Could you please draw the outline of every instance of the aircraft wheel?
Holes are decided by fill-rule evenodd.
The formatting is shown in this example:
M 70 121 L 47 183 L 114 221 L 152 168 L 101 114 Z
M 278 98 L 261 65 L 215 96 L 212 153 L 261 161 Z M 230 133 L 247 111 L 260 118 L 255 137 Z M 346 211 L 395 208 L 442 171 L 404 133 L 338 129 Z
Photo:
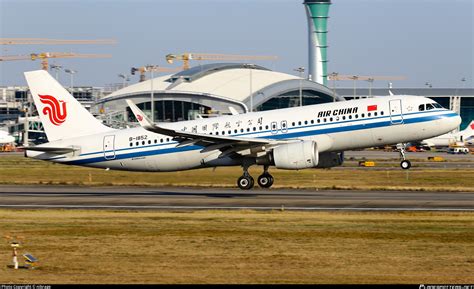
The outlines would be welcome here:
M 254 179 L 250 176 L 242 176 L 238 179 L 237 183 L 240 189 L 245 190 L 249 190 L 253 188 L 254 184 Z
M 400 165 L 402 169 L 406 170 L 410 168 L 411 166 L 411 162 L 408 160 L 404 160 L 402 161 L 401 161 Z
M 265 188 L 270 188 L 273 184 L 274 179 L 270 174 L 266 173 L 260 175 L 257 180 L 260 187 Z

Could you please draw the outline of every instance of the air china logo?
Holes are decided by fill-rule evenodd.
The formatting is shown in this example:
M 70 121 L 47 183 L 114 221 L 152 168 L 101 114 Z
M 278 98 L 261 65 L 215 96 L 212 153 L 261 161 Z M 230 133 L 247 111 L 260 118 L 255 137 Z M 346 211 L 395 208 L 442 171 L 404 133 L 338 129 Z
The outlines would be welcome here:
M 142 119 L 144 118 L 140 115 L 137 115 L 137 119 L 140 121 L 144 120 Z
M 40 100 L 45 106 L 42 111 L 44 115 L 48 115 L 49 119 L 51 123 L 57 126 L 61 125 L 66 119 L 67 114 L 66 107 L 66 103 L 63 101 L 59 101 L 54 97 L 50 95 L 39 95 Z

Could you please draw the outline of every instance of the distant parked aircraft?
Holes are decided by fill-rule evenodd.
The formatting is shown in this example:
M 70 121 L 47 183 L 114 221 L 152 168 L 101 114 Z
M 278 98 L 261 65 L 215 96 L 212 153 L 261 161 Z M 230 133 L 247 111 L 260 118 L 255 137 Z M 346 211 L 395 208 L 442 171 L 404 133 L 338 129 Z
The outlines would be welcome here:
M 431 147 L 447 147 L 450 145 L 460 143 L 465 144 L 465 143 L 469 144 L 472 143 L 472 139 L 474 136 L 474 119 L 464 130 L 454 133 L 448 133 L 443 135 L 428 139 L 422 141 L 421 144 Z
M 4 144 L 13 143 L 15 140 L 16 139 L 12 136 L 7 133 L 9 132 L 4 131 L 0 131 L 0 144 Z

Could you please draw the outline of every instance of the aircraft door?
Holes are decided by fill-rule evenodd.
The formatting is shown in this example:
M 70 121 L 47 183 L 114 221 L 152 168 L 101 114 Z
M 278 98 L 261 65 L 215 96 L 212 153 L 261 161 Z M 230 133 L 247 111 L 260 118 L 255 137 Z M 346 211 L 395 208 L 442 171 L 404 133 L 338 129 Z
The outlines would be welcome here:
M 104 137 L 103 144 L 104 158 L 107 160 L 111 160 L 115 159 L 115 149 L 114 145 L 115 135 L 108 135 Z
M 401 99 L 398 99 L 394 100 L 390 100 L 389 104 L 390 114 L 391 124 L 402 124 L 403 122 L 402 106 L 402 102 Z

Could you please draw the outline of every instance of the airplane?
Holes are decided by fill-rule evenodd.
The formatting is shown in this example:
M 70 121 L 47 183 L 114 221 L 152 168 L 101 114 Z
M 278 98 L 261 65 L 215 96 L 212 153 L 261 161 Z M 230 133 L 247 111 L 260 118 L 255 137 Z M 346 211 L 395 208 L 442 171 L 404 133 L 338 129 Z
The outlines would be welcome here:
M 433 147 L 447 147 L 450 145 L 459 143 L 466 144 L 464 143 L 470 144 L 472 143 L 472 139 L 474 135 L 474 120 L 462 131 L 453 133 L 449 133 L 445 134 L 432 138 L 421 141 L 421 144 L 426 146 Z
M 12 136 L 7 133 L 9 132 L 4 131 L 0 131 L 0 144 L 7 144 L 15 142 L 15 138 Z
M 361 99 L 224 116 L 171 123 L 153 123 L 129 99 L 128 103 L 141 126 L 132 128 L 116 129 L 105 126 L 90 113 L 45 70 L 25 72 L 25 76 L 49 142 L 40 145 L 24 147 L 26 157 L 65 164 L 117 170 L 158 172 L 188 170 L 208 167 L 231 166 L 241 166 L 244 174 L 238 178 L 237 184 L 240 189 L 248 190 L 254 187 L 254 180 L 247 170 L 252 165 L 263 165 L 263 173 L 256 179 L 261 188 L 271 188 L 275 178 L 268 172 L 270 165 L 280 169 L 295 170 L 310 168 L 327 168 L 342 165 L 344 151 L 426 139 L 452 131 L 461 123 L 460 115 L 443 107 L 432 100 L 421 96 L 389 96 L 381 98 Z M 404 149 L 400 148 L 401 169 L 409 169 L 412 165 L 405 157 Z M 436 109 L 419 111 L 419 106 L 432 104 Z

